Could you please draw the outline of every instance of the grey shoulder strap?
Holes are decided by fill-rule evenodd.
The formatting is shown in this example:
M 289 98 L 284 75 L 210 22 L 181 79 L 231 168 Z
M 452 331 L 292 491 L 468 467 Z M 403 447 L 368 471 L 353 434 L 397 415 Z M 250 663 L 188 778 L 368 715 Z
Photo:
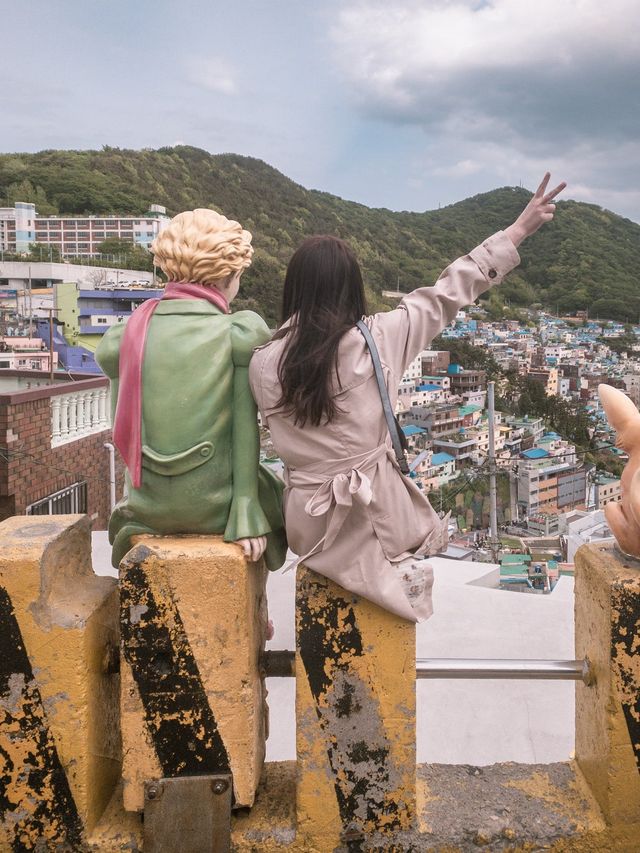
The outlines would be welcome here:
M 385 381 L 377 347 L 369 330 L 365 323 L 361 319 L 356 325 L 363 336 L 369 349 L 373 363 L 374 369 L 385 417 L 392 442 L 393 448 L 397 463 L 403 474 L 408 475 L 410 471 L 399 433 L 400 427 L 394 415 Z

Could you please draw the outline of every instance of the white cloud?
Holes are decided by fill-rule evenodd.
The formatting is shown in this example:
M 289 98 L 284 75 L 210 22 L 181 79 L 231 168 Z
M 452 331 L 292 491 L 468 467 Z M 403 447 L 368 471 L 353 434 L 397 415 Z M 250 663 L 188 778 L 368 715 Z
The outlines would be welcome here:
M 465 195 L 467 187 L 520 183 L 534 188 L 547 167 L 571 182 L 573 197 L 595 202 L 638 217 L 638 193 L 630 188 L 640 185 L 640 2 L 636 0 L 508 0 L 398 0 L 384 4 L 379 0 L 352 0 L 344 5 L 330 34 L 354 104 L 363 116 L 400 128 L 410 125 L 424 129 L 424 145 L 413 171 L 440 186 L 444 180 Z
M 234 71 L 225 59 L 218 57 L 192 59 L 187 62 L 187 76 L 189 81 L 209 91 L 219 94 L 230 95 L 236 93 L 237 87 Z
M 485 136 L 489 131 L 525 134 L 528 127 L 553 128 L 576 136 L 590 124 L 595 131 L 637 132 L 640 125 L 637 84 L 640 73 L 640 2 L 631 0 L 575 0 L 494 0 L 485 3 L 460 0 L 432 0 L 428 3 L 404 0 L 384 5 L 376 0 L 361 0 L 343 7 L 331 34 L 357 102 L 369 115 L 430 126 L 444 126 L 463 117 L 467 134 Z
M 462 177 L 477 173 L 482 169 L 482 164 L 472 159 L 464 159 L 458 161 L 452 165 L 436 167 L 432 170 L 433 174 L 454 177 Z

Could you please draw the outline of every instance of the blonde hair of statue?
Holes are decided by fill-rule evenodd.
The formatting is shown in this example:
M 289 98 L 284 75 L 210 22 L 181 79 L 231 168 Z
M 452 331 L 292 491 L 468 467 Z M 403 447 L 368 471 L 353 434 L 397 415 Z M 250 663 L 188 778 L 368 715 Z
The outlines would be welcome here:
M 189 282 L 212 285 L 223 281 L 250 266 L 254 249 L 251 245 L 252 235 L 238 223 L 210 209 L 198 209 L 183 212 L 174 217 L 151 245 L 155 264 L 161 268 L 171 282 Z

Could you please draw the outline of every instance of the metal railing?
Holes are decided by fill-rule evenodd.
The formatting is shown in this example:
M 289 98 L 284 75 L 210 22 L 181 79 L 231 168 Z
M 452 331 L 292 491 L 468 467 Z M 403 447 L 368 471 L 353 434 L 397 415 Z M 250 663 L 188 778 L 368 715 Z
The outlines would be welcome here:
M 416 663 L 416 679 L 514 679 L 569 680 L 582 681 L 585 685 L 592 686 L 595 682 L 594 674 L 588 659 L 578 660 L 497 659 L 447 658 L 417 658 Z M 264 652 L 261 659 L 261 670 L 264 677 L 295 677 L 295 652 L 287 650 L 270 650 Z

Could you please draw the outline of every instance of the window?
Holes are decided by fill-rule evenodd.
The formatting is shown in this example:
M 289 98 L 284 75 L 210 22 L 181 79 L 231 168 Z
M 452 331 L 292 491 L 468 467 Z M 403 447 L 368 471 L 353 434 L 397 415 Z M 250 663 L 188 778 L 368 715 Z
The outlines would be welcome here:
M 84 480 L 75 484 L 38 501 L 26 507 L 26 515 L 47 515 L 87 513 L 87 484 Z

